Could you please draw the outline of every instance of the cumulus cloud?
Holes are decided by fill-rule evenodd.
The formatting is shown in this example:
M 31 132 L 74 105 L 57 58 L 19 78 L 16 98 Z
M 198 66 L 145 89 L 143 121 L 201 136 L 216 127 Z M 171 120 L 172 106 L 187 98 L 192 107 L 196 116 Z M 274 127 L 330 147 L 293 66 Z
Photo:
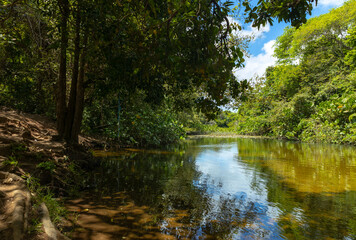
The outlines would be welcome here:
M 265 43 L 262 49 L 262 53 L 261 53 L 256 56 L 249 56 L 251 57 L 244 59 L 246 60 L 244 68 L 235 70 L 235 74 L 237 78 L 241 80 L 244 79 L 250 79 L 258 76 L 262 76 L 265 72 L 266 68 L 275 64 L 277 59 L 273 56 L 275 40 L 272 40 L 266 43 Z
M 340 6 L 346 1 L 344 0 L 318 0 L 318 5 L 323 6 Z

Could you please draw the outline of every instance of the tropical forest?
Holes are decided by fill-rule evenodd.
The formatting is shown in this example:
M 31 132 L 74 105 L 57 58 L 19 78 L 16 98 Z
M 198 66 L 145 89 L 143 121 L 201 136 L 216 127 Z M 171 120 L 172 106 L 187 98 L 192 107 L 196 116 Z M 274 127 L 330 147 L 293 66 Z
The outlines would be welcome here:
M 356 239 L 356 0 L 52 0 L 0 0 L 0 240 L 80 239 L 97 240 L 116 239 Z

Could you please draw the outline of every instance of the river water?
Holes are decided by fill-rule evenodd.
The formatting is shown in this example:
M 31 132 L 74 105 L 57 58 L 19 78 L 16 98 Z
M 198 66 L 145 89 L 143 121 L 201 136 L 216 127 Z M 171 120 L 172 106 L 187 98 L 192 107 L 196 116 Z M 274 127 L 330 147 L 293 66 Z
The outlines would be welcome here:
M 95 190 L 88 192 L 81 198 L 68 201 L 66 206 L 74 215 L 76 226 L 72 234 L 73 239 L 356 239 L 356 148 L 350 146 L 307 144 L 261 139 L 215 138 L 202 138 L 188 141 L 182 146 L 165 151 L 128 149 L 121 152 L 95 152 L 101 160 L 101 164 L 88 183 L 94 186 Z

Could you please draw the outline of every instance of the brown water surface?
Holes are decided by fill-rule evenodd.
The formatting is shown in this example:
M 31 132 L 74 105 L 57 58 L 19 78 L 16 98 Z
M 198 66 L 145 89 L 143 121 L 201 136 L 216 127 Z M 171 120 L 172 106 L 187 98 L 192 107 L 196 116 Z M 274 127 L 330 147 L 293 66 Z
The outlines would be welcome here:
M 92 191 L 85 192 L 81 198 L 68 200 L 66 204 L 76 225 L 72 235 L 74 239 L 232 239 L 356 239 L 356 147 L 330 145 L 304 144 L 261 139 L 215 138 L 205 138 L 187 141 L 185 145 L 173 149 L 161 151 L 157 150 L 142 151 L 133 149 L 118 153 L 98 153 L 102 164 L 92 176 L 88 183 L 94 187 Z

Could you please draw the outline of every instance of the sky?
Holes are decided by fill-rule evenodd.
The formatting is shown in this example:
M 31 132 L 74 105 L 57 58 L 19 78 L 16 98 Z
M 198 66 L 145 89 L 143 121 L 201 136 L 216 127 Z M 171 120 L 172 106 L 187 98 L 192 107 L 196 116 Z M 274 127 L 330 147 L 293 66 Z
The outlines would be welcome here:
M 250 79 L 264 74 L 266 68 L 275 64 L 276 60 L 273 56 L 274 48 L 274 44 L 277 37 L 283 34 L 283 30 L 286 26 L 290 25 L 283 22 L 279 23 L 276 20 L 273 24 L 273 26 L 267 25 L 259 30 L 256 28 L 252 28 L 251 25 L 244 26 L 243 34 L 252 34 L 257 37 L 251 42 L 248 50 L 250 54 L 249 58 L 245 58 L 245 67 L 242 69 L 236 69 L 234 72 L 236 76 L 239 80 L 246 79 Z M 346 0 L 318 0 L 318 5 L 313 7 L 312 15 L 308 18 L 318 16 L 329 12 L 332 8 L 336 8 L 342 5 Z

